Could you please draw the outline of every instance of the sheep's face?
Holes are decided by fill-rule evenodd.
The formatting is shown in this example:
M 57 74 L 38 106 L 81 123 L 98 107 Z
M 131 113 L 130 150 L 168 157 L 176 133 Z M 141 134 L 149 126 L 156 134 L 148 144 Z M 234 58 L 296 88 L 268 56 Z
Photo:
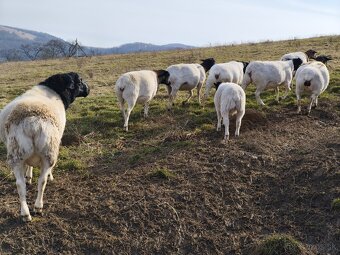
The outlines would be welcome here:
M 222 82 L 218 82 L 214 83 L 216 89 L 216 91 Z
M 56 92 L 61 98 L 63 102 L 66 110 L 70 104 L 74 101 L 76 97 L 85 97 L 89 94 L 89 90 L 90 90 L 88 86 L 77 73 L 73 72 L 68 73 L 57 74 L 50 77 L 40 84 L 48 87 Z
M 155 71 L 157 75 L 158 84 L 165 84 L 169 86 L 170 84 L 169 80 L 170 74 L 168 71 L 164 70 L 155 70 Z
M 202 65 L 206 72 L 208 72 L 210 69 L 215 63 L 215 62 L 214 58 L 210 58 L 206 59 L 202 59 L 201 61 L 202 61 L 201 65 Z
M 303 62 L 300 58 L 296 58 L 292 59 L 292 60 L 294 67 L 294 71 L 296 71 L 300 66 Z
M 245 73 L 246 69 L 249 64 L 249 62 L 243 62 L 242 60 L 243 66 L 243 73 Z
M 309 59 L 314 59 L 315 57 L 315 55 L 317 52 L 311 49 L 305 52 L 306 56 L 307 55 Z

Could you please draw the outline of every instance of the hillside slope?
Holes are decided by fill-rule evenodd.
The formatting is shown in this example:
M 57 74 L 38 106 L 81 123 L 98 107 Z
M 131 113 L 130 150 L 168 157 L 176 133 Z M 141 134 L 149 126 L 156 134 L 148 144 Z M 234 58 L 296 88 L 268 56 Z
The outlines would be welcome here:
M 284 233 L 292 236 L 299 241 L 309 250 L 309 254 L 340 254 L 340 212 L 331 208 L 332 200 L 340 197 L 340 67 L 339 54 L 340 36 L 306 39 L 166 52 L 158 52 L 46 61 L 4 63 L 0 65 L 0 108 L 28 88 L 56 72 L 78 71 L 91 86 L 91 95 L 74 103 L 67 112 L 67 124 L 57 166 L 54 171 L 55 180 L 46 184 L 44 217 L 35 217 L 31 224 L 20 223 L 18 196 L 14 179 L 6 164 L 6 151 L 4 145 L 0 144 L 0 253 L 127 254 L 251 254 L 256 243 L 272 233 Z M 166 68 L 169 64 L 198 62 L 200 58 L 214 57 L 218 63 L 233 60 L 273 60 L 288 52 L 311 49 L 317 50 L 321 54 L 331 54 L 335 60 L 330 63 L 331 82 L 326 92 L 320 96 L 318 108 L 312 110 L 311 116 L 297 115 L 293 91 L 283 102 L 275 103 L 274 91 L 267 91 L 262 98 L 268 106 L 260 108 L 256 105 L 253 85 L 247 89 L 247 111 L 242 123 L 240 137 L 225 144 L 221 143 L 222 133 L 215 130 L 216 117 L 211 96 L 205 108 L 198 106 L 196 94 L 188 106 L 182 107 L 181 102 L 188 94 L 180 91 L 173 113 L 166 110 L 167 99 L 165 87 L 161 86 L 159 93 L 150 106 L 148 119 L 142 118 L 142 106 L 137 106 L 131 114 L 129 133 L 124 132 L 122 119 L 113 90 L 114 83 L 121 73 L 133 70 Z M 28 203 L 32 209 L 37 190 L 37 170 L 33 185 L 28 188 Z M 232 121 L 231 132 L 236 128 Z M 307 105 L 307 99 L 304 104 L 304 112 Z

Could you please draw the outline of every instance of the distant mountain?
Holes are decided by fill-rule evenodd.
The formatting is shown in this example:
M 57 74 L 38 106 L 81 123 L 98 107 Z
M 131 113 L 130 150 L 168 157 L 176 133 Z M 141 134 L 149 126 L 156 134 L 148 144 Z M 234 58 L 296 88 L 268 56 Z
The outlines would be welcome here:
M 40 32 L 6 26 L 0 25 L 0 61 L 13 60 L 23 60 L 45 58 L 65 56 L 66 52 L 70 48 L 70 43 L 49 34 Z M 118 47 L 106 48 L 83 46 L 81 47 L 87 55 L 96 55 L 119 54 L 137 52 L 160 51 L 178 49 L 189 49 L 195 47 L 177 43 L 162 45 L 157 45 L 139 42 L 135 42 L 122 45 Z M 59 47 L 51 51 L 51 47 L 56 47 L 56 40 Z M 25 47 L 25 52 L 23 52 L 23 44 Z M 39 52 L 36 55 L 33 51 Z M 53 39 L 54 43 L 50 43 Z
M 46 43 L 51 40 L 61 40 L 61 39 L 51 35 L 44 33 L 28 30 L 5 26 L 0 25 L 0 50 L 9 49 L 20 48 L 21 45 L 26 44 L 33 44 L 35 43 L 42 44 Z

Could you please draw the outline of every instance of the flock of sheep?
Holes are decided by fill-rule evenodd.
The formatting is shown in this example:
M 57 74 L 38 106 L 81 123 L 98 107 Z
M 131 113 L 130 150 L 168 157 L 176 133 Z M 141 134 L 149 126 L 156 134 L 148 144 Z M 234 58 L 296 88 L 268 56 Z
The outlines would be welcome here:
M 290 89 L 294 73 L 296 72 L 296 92 L 298 103 L 298 111 L 301 111 L 300 101 L 302 92 L 305 88 L 311 92 L 311 102 L 307 112 L 310 112 L 312 106 L 317 104 L 317 97 L 327 88 L 329 81 L 329 74 L 326 66 L 321 61 L 308 61 L 315 58 L 316 51 L 309 50 L 305 53 L 297 52 L 284 55 L 280 61 L 258 61 L 248 62 L 233 61 L 222 64 L 216 64 L 213 58 L 203 60 L 201 64 L 183 64 L 171 65 L 165 70 L 151 71 L 147 70 L 130 72 L 124 74 L 117 80 L 115 88 L 119 103 L 124 119 L 124 126 L 127 131 L 130 114 L 136 103 L 143 103 L 145 118 L 148 114 L 149 102 L 153 99 L 158 90 L 159 84 L 166 84 L 169 95 L 169 109 L 173 106 L 178 90 L 185 90 L 189 92 L 189 97 L 182 103 L 187 103 L 193 95 L 193 89 L 197 87 L 199 104 L 200 102 L 200 92 L 209 70 L 203 101 L 208 98 L 211 87 L 215 85 L 217 89 L 215 94 L 214 101 L 218 119 L 217 130 L 220 130 L 222 120 L 225 127 L 224 139 L 229 140 L 229 114 L 236 114 L 236 129 L 235 136 L 239 136 L 241 121 L 245 112 L 246 98 L 244 90 L 252 82 L 256 87 L 255 97 L 258 103 L 262 105 L 264 104 L 260 97 L 261 92 L 270 87 L 276 88 L 278 94 L 278 86 L 282 84 L 286 87 L 286 96 Z M 26 183 L 31 184 L 33 167 L 40 167 L 41 171 L 38 181 L 38 194 L 34 206 L 35 214 L 42 214 L 43 204 L 43 195 L 48 179 L 53 180 L 52 170 L 56 163 L 59 151 L 60 142 L 65 128 L 66 120 L 65 111 L 76 97 L 86 97 L 90 91 L 88 86 L 76 72 L 52 75 L 5 106 L 0 113 L 0 138 L 5 144 L 7 148 L 7 161 L 15 176 L 20 200 L 21 216 L 24 222 L 32 220 L 26 200 Z
M 244 91 L 251 82 L 256 86 L 255 96 L 259 105 L 265 105 L 260 96 L 261 92 L 269 88 L 275 88 L 277 95 L 276 99 L 279 101 L 279 86 L 283 85 L 285 88 L 284 100 L 291 89 L 291 85 L 294 75 L 296 76 L 296 92 L 298 108 L 299 113 L 301 110 L 301 95 L 305 89 L 311 91 L 311 101 L 307 111 L 310 113 L 312 106 L 316 106 L 318 97 L 327 87 L 329 83 L 329 73 L 325 63 L 331 59 L 331 57 L 322 55 L 316 56 L 317 51 L 311 50 L 304 52 L 294 52 L 283 55 L 279 61 L 253 61 L 249 63 L 240 61 L 233 61 L 226 63 L 215 64 L 214 58 L 203 59 L 201 64 L 178 64 L 169 66 L 166 70 L 160 70 L 152 71 L 146 70 L 129 72 L 124 74 L 117 80 L 115 89 L 121 111 L 124 118 L 124 129 L 128 131 L 129 116 L 136 103 L 140 103 L 144 104 L 144 117 L 148 116 L 149 103 L 156 94 L 161 83 L 166 84 L 169 96 L 169 109 L 173 106 L 178 90 L 184 90 L 189 92 L 189 96 L 183 103 L 187 103 L 193 95 L 193 89 L 197 88 L 198 101 L 201 105 L 200 94 L 204 82 L 206 79 L 206 89 L 203 100 L 204 102 L 208 98 L 211 88 L 215 85 L 217 89 L 214 99 L 214 102 L 218 120 L 217 127 L 218 132 L 221 128 L 222 120 L 225 127 L 224 141 L 229 139 L 229 115 L 236 114 L 236 127 L 235 136 L 239 136 L 241 121 L 245 112 L 245 105 L 246 97 Z M 206 78 L 206 72 L 209 72 L 207 79 Z

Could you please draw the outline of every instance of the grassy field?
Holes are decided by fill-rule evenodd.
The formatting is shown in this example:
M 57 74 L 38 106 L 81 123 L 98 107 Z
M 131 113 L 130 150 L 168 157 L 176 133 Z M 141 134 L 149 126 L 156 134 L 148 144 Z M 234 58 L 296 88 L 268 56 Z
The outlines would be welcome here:
M 34 217 L 32 223 L 26 224 L 20 222 L 18 197 L 14 178 L 6 164 L 6 148 L 0 144 L 0 254 L 14 253 L 41 254 L 61 253 L 68 254 L 253 254 L 255 246 L 273 234 L 283 234 L 291 236 L 303 247 L 301 254 L 340 254 L 340 212 L 336 202 L 340 197 L 340 51 L 340 35 L 297 40 L 255 43 L 176 51 L 104 56 L 88 58 L 6 63 L 0 64 L 0 109 L 6 104 L 29 88 L 55 73 L 74 71 L 80 73 L 91 87 L 90 97 L 78 99 L 68 110 L 66 128 L 57 165 L 54 171 L 55 180 L 47 184 L 43 217 Z M 243 120 L 239 139 L 232 138 L 228 144 L 221 143 L 224 134 L 215 130 L 216 116 L 211 95 L 204 109 L 198 105 L 196 93 L 189 105 L 182 107 L 181 102 L 188 94 L 180 91 L 173 112 L 167 112 L 167 94 L 164 84 L 150 106 L 149 119 L 143 119 L 142 106 L 135 107 L 130 118 L 129 132 L 123 131 L 123 122 L 113 90 L 114 83 L 123 72 L 146 69 L 160 69 L 176 63 L 194 63 L 203 58 L 214 57 L 217 63 L 233 60 L 275 60 L 287 52 L 308 50 L 312 48 L 321 54 L 332 55 L 334 59 L 329 65 L 331 80 L 327 91 L 320 96 L 318 109 L 313 110 L 310 116 L 296 114 L 295 97 L 293 91 L 285 101 L 275 102 L 274 91 L 266 91 L 261 97 L 267 105 L 263 107 L 257 106 L 252 85 L 247 88 L 247 111 Z M 32 210 L 37 191 L 38 168 L 34 170 L 34 182 L 28 189 L 28 204 Z M 306 96 L 303 109 L 305 113 L 308 100 Z M 231 121 L 231 135 L 236 125 Z

